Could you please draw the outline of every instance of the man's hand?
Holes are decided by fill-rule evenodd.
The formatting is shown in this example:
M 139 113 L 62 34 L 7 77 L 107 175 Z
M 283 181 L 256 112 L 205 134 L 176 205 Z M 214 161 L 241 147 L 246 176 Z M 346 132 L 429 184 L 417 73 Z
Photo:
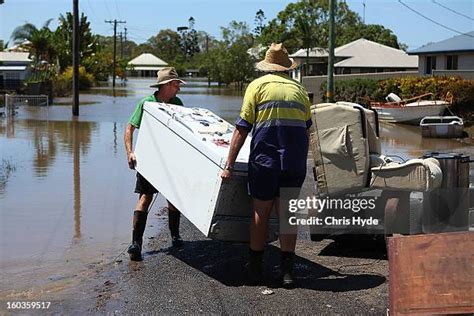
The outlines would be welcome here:
M 127 154 L 127 157 L 129 168 L 133 170 L 134 168 L 135 170 L 136 161 L 136 157 L 134 153 L 132 152 L 131 152 Z
M 232 171 L 227 169 L 224 169 L 221 173 L 221 175 L 220 175 L 223 180 L 227 180 L 231 178 L 232 174 Z

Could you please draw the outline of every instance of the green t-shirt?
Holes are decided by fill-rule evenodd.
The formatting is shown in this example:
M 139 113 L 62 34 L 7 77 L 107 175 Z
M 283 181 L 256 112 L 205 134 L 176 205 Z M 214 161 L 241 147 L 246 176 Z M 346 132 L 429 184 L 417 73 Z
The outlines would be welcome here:
M 129 125 L 130 124 L 136 128 L 140 128 L 142 118 L 143 114 L 143 106 L 146 101 L 157 102 L 158 102 L 153 94 L 144 98 L 137 104 L 136 108 L 131 117 L 129 121 Z M 177 97 L 175 97 L 171 99 L 166 103 L 183 106 L 182 100 Z

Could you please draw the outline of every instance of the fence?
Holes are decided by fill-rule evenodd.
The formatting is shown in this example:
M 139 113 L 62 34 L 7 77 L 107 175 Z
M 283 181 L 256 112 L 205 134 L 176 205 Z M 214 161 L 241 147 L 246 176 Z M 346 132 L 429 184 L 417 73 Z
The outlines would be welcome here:
M 49 99 L 47 95 L 13 95 L 5 94 L 4 99 L 4 103 L 3 108 L 0 108 L 0 114 L 9 116 L 14 114 L 16 109 L 21 106 L 49 106 Z

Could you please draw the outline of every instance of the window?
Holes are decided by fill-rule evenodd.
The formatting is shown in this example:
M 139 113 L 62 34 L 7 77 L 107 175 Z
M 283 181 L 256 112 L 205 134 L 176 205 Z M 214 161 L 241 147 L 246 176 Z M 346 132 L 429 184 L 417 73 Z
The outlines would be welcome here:
M 436 69 L 436 56 L 426 56 L 425 70 L 425 74 L 431 74 L 432 72 L 432 70 Z
M 458 68 L 458 56 L 456 55 L 450 55 L 446 56 L 446 69 L 449 70 L 457 70 Z

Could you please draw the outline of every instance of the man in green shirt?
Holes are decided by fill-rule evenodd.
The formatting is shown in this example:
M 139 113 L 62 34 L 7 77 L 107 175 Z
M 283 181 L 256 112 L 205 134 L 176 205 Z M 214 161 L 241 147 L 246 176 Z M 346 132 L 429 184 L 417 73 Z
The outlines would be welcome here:
M 157 83 L 151 86 L 159 89 L 153 93 L 154 94 L 144 98 L 138 104 L 128 123 L 124 137 L 128 163 L 130 169 L 135 169 L 136 158 L 132 148 L 134 130 L 140 128 L 143 112 L 143 106 L 146 101 L 171 103 L 177 105 L 183 105 L 182 101 L 175 95 L 180 91 L 180 85 L 185 83 L 183 80 L 179 79 L 176 70 L 172 67 L 162 68 L 158 73 Z M 148 209 L 153 199 L 154 194 L 158 192 L 144 177 L 137 172 L 137 178 L 135 192 L 139 194 L 139 199 L 136 205 L 133 217 L 132 243 L 128 249 L 131 261 L 142 261 L 141 253 L 143 240 L 143 235 L 146 225 Z M 169 228 L 171 233 L 172 241 L 172 245 L 176 247 L 182 245 L 182 240 L 179 233 L 180 212 L 168 201 Z

